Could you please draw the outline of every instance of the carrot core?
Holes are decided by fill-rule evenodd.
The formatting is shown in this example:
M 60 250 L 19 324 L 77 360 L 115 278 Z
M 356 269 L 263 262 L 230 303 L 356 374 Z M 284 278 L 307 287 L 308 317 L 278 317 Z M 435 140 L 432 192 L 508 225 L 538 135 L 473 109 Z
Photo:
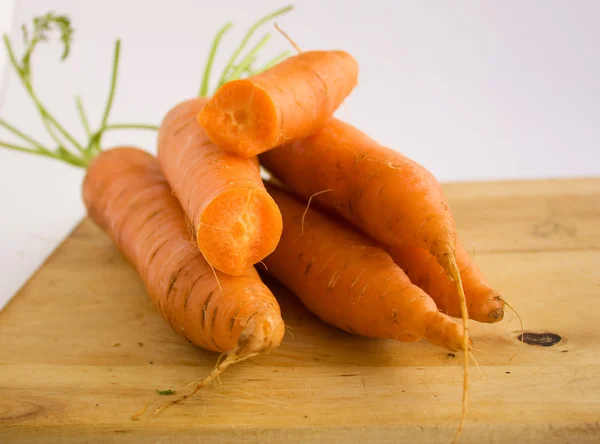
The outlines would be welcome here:
M 265 91 L 249 79 L 244 79 L 230 82 L 222 87 L 219 92 L 198 116 L 198 121 L 205 129 L 210 138 L 224 149 L 234 146 L 238 147 L 240 156 L 250 157 L 260 151 L 258 147 L 265 145 L 275 145 L 277 140 L 279 119 L 272 100 Z M 228 127 L 227 131 L 221 130 Z
M 277 238 L 267 238 L 258 234 L 278 229 L 273 224 L 273 215 L 278 213 L 273 210 L 274 203 L 266 191 L 258 189 L 242 189 L 234 188 L 216 196 L 203 212 L 197 233 L 198 246 L 205 256 L 206 260 L 218 269 L 233 274 L 235 270 L 243 270 L 259 261 L 275 249 Z

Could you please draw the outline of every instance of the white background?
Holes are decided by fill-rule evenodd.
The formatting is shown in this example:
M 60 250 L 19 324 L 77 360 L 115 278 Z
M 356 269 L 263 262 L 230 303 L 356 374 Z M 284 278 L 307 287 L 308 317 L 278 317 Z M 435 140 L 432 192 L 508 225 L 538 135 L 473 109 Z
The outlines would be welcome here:
M 441 2 L 330 0 L 299 0 L 295 11 L 278 21 L 303 49 L 345 48 L 357 58 L 361 67 L 360 84 L 337 115 L 354 123 L 377 140 L 417 159 L 444 181 L 600 175 L 600 1 L 485 1 Z M 65 126 L 82 136 L 73 101 L 76 91 L 82 94 L 92 120 L 97 124 L 106 95 L 113 40 L 119 35 L 123 40 L 121 74 L 112 122 L 146 121 L 157 124 L 170 106 L 196 94 L 210 39 L 219 26 L 230 19 L 237 25 L 216 62 L 220 67 L 246 26 L 258 16 L 286 4 L 278 1 L 140 0 L 24 0 L 15 2 L 13 40 L 18 41 L 17 25 L 49 10 L 69 13 L 76 29 L 72 57 L 65 63 L 58 63 L 59 46 L 42 47 L 34 61 L 34 82 L 43 100 Z M 0 150 L 0 306 L 9 298 L 84 215 L 79 191 L 83 172 L 55 161 Z M 13 72 L 4 80 L 6 93 L 0 97 L 0 116 L 47 142 L 36 115 Z M 114 133 L 104 141 L 110 144 L 132 143 L 154 151 L 153 133 Z M 11 0 L 0 0 L 0 28 L 3 32 L 11 12 Z M 288 45 L 279 35 L 274 35 L 267 51 L 271 56 Z M 0 139 L 10 139 L 6 133 L 0 133 Z

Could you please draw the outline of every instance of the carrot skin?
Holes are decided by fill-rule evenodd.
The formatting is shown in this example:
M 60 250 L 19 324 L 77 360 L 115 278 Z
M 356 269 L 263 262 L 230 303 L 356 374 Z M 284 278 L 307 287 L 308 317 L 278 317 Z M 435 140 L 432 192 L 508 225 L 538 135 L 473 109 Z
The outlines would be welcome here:
M 277 207 L 265 189 L 261 179 L 257 158 L 245 159 L 227 153 L 211 142 L 207 135 L 196 123 L 196 115 L 207 104 L 207 99 L 197 98 L 180 103 L 167 114 L 160 127 L 158 142 L 158 158 L 163 171 L 191 224 L 200 250 L 206 259 L 214 268 L 232 275 L 241 275 L 252 265 L 260 261 L 274 250 L 281 233 L 281 216 Z
M 429 342 L 454 350 L 462 349 L 463 340 L 462 327 L 447 316 L 439 312 L 433 300 L 419 288 L 411 284 L 405 273 L 394 263 L 389 254 L 365 237 L 344 226 L 333 219 L 311 208 L 302 222 L 305 205 L 273 186 L 268 185 L 268 189 L 281 209 L 285 227 L 276 251 L 265 259 L 267 272 L 291 289 L 313 313 L 326 322 L 349 332 L 366 336 L 411 341 L 426 338 Z
M 198 115 L 198 122 L 207 132 L 210 138 L 224 150 L 248 158 L 271 149 L 283 143 L 302 138 L 312 134 L 331 118 L 334 112 L 357 84 L 358 64 L 352 56 L 343 51 L 307 51 L 289 58 L 268 70 L 247 79 L 235 80 L 223 85 L 208 104 Z
M 140 275 L 149 295 L 161 314 L 176 332 L 198 346 L 212 351 L 249 350 L 268 351 L 280 344 L 284 331 L 279 306 L 270 291 L 261 281 L 253 267 L 249 267 L 243 275 L 235 277 L 213 271 L 192 243 L 185 216 L 160 169 L 157 160 L 149 154 L 136 148 L 122 147 L 103 152 L 89 166 L 83 187 L 83 197 L 90 216 L 108 235 Z M 247 337 L 258 338 L 249 342 Z
M 439 259 L 455 248 L 456 238 L 454 221 L 448 204 L 439 184 L 432 174 L 419 164 L 397 152 L 382 146 L 355 128 L 334 118 L 317 133 L 307 138 L 262 154 L 259 161 L 294 192 L 306 199 L 318 192 L 329 188 L 333 191 L 317 195 L 313 202 L 322 208 L 339 215 L 385 245 L 422 247 Z

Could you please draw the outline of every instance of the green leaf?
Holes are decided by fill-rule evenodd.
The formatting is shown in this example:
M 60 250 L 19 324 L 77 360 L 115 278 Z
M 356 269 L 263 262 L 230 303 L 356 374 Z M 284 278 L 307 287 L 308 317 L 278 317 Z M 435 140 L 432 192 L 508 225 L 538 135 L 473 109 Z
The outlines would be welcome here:
M 63 51 L 61 55 L 61 60 L 65 60 L 69 54 L 71 46 L 71 41 L 74 30 L 73 29 L 69 17 L 65 15 L 56 15 L 52 12 L 48 12 L 47 14 L 33 19 L 32 33 L 30 34 L 26 26 L 22 25 L 22 30 L 24 41 L 26 48 L 20 63 L 21 70 L 29 76 L 31 69 L 31 57 L 35 49 L 40 42 L 48 41 L 48 35 L 52 28 L 57 28 L 60 33 L 60 39 L 63 45 Z

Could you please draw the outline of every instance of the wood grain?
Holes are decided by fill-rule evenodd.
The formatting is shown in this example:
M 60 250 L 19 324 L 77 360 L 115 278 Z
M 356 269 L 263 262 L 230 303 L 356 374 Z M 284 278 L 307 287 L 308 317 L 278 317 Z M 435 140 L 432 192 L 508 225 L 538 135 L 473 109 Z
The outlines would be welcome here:
M 289 331 L 281 347 L 272 353 L 230 368 L 221 378 L 222 386 L 209 386 L 191 401 L 171 408 L 153 420 L 132 421 L 128 418 L 150 400 L 150 409 L 167 398 L 156 394 L 154 388 L 179 387 L 207 374 L 214 366 L 217 356 L 194 347 L 172 332 L 152 306 L 137 276 L 99 229 L 86 219 L 0 313 L 0 443 L 53 442 L 69 443 L 102 442 L 336 442 L 450 442 L 460 410 L 461 375 L 460 358 L 425 343 L 404 344 L 351 336 L 321 323 L 298 303 L 294 296 L 273 281 L 267 281 L 279 298 Z M 600 362 L 598 317 L 600 303 L 600 179 L 450 185 L 446 187 L 464 243 L 475 250 L 475 261 L 521 314 L 527 331 L 557 333 L 563 340 L 551 347 L 525 345 L 519 355 L 510 361 L 518 346 L 519 323 L 511 314 L 498 325 L 472 325 L 474 351 L 482 374 L 472 371 L 470 411 L 462 442 L 598 442 L 600 438 Z

